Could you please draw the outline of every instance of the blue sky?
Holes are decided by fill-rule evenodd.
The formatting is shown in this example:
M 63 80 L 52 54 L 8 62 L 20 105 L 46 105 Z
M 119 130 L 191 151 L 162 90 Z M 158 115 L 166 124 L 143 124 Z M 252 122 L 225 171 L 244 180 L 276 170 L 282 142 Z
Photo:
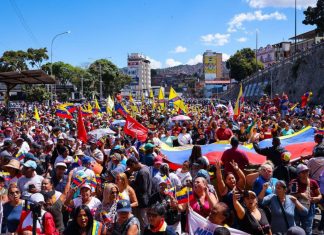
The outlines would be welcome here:
M 27 0 L 0 0 L 0 55 L 7 50 L 25 50 L 30 47 L 36 48 L 47 47 L 50 52 L 51 39 L 57 34 L 70 30 L 70 34 L 59 36 L 53 44 L 53 61 L 62 61 L 77 66 L 84 66 L 99 58 L 107 58 L 120 67 L 125 67 L 127 63 L 127 54 L 134 52 L 142 53 L 150 58 L 154 68 L 183 64 L 194 64 L 202 61 L 202 53 L 207 49 L 223 53 L 225 58 L 244 47 L 255 48 L 255 33 L 258 29 L 258 46 L 264 46 L 286 40 L 294 35 L 294 0 L 136 0 Z M 315 4 L 317 0 L 297 0 L 298 5 L 297 18 L 297 32 L 301 33 L 315 28 L 301 24 L 304 18 L 303 11 L 306 6 Z

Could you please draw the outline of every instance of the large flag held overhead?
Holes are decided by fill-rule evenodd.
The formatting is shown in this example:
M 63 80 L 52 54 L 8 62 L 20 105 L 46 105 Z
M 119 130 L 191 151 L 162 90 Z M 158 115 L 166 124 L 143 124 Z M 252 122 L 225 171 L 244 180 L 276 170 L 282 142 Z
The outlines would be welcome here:
M 84 124 L 83 120 L 82 115 L 81 109 L 79 107 L 78 112 L 77 129 L 77 138 L 85 143 L 87 142 L 87 134 Z
M 127 115 L 126 122 L 124 126 L 124 133 L 128 135 L 138 139 L 139 141 L 144 142 L 146 141 L 148 133 L 148 129 L 142 125 L 136 120 L 129 115 Z
M 76 111 L 77 107 L 72 103 L 64 103 L 60 105 L 59 106 L 65 109 L 70 113 L 72 113 Z
M 243 105 L 244 98 L 243 97 L 243 91 L 242 84 L 240 84 L 240 90 L 235 104 L 234 113 L 234 119 L 235 119 L 240 115 L 240 111 Z

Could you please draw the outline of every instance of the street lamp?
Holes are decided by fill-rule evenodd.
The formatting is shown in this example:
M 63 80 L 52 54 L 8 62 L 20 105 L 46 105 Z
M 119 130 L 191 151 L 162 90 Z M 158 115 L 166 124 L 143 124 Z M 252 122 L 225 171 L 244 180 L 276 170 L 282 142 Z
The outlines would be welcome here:
M 60 33 L 56 35 L 52 38 L 51 45 L 51 49 L 50 47 L 51 53 L 51 57 L 50 57 L 51 59 L 50 72 L 51 78 L 53 75 L 53 44 L 56 38 L 62 35 L 66 34 L 70 34 L 72 32 L 70 31 L 65 31 L 67 32 Z M 53 100 L 53 90 L 51 93 L 51 104 Z M 56 87 L 56 81 L 54 86 Z

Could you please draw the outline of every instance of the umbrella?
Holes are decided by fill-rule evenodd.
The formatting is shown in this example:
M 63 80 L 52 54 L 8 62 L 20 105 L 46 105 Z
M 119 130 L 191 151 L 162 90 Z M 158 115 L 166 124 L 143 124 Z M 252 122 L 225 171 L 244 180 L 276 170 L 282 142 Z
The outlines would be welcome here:
M 99 139 L 103 137 L 104 136 L 111 135 L 115 134 L 115 132 L 109 128 L 103 128 L 99 129 L 96 129 L 92 131 L 91 130 L 88 134 L 96 138 L 97 139 Z
M 187 121 L 192 119 L 188 116 L 183 115 L 179 115 L 174 117 L 170 120 L 175 121 Z
M 124 126 L 126 122 L 126 120 L 115 120 L 110 124 L 115 125 Z

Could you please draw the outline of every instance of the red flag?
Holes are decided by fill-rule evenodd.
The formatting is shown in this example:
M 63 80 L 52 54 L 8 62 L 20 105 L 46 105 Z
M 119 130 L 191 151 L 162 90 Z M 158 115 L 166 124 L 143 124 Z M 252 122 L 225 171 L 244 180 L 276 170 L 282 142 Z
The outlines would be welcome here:
M 82 141 L 85 142 L 87 142 L 87 134 L 84 124 L 82 117 L 81 109 L 79 108 L 78 107 L 78 112 L 77 129 L 77 138 Z
M 130 136 L 137 138 L 139 141 L 144 142 L 146 141 L 148 133 L 148 129 L 142 125 L 129 115 L 127 115 L 126 122 L 124 126 L 124 133 Z

